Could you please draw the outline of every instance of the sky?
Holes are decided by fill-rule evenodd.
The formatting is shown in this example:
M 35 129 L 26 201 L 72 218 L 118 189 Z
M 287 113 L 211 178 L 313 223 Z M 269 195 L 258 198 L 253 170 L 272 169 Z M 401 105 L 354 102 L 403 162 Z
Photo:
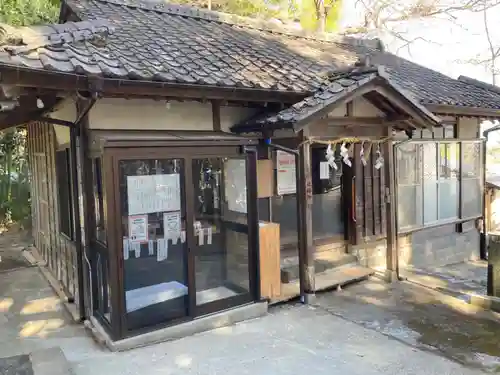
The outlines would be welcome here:
M 406 39 L 411 40 L 420 36 L 424 39 L 413 42 L 410 48 L 399 48 L 405 43 L 393 37 L 380 35 L 387 49 L 398 55 L 445 74 L 453 78 L 463 75 L 486 82 L 492 83 L 492 78 L 484 66 L 467 63 L 470 59 L 488 55 L 488 42 L 485 35 L 483 12 L 475 13 L 467 11 L 456 14 L 456 20 L 452 22 L 443 19 L 417 20 L 405 23 L 399 26 L 399 30 L 404 30 Z M 363 16 L 363 11 L 361 7 L 356 8 L 356 0 L 343 0 L 342 18 L 340 22 L 340 29 L 359 24 Z M 487 15 L 490 33 L 496 46 L 500 48 L 500 5 L 489 10 Z M 488 145 L 500 143 L 500 131 L 490 133 Z M 492 126 L 492 122 L 484 122 L 483 130 Z
M 463 75 L 491 83 L 491 77 L 486 71 L 484 67 L 463 63 L 465 61 L 487 52 L 488 46 L 484 31 L 483 13 L 462 12 L 457 17 L 456 24 L 443 19 L 419 20 L 404 23 L 398 27 L 405 31 L 405 35 L 410 39 L 421 37 L 427 41 L 418 40 L 411 44 L 411 48 L 398 49 L 404 43 L 389 36 L 383 37 L 384 42 L 390 51 L 430 68 L 437 70 L 454 78 Z M 356 7 L 356 0 L 344 0 L 343 4 L 342 19 L 340 23 L 341 28 L 359 24 L 363 14 L 361 6 Z M 500 31 L 497 26 L 500 22 L 500 5 L 488 11 L 489 24 L 491 32 L 495 39 L 498 46 L 500 46 Z

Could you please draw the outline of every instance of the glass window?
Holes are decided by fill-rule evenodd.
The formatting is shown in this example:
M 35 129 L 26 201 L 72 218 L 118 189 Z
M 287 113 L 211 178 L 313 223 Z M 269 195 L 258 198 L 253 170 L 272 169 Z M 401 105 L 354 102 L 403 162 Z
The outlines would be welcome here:
M 422 189 L 421 166 L 420 157 L 421 153 L 419 149 L 423 146 L 412 143 L 406 143 L 397 148 L 396 156 L 397 160 L 398 196 L 398 221 L 400 229 L 406 228 L 410 228 L 421 225 L 422 221 L 422 208 L 421 201 Z
M 274 196 L 271 198 L 272 208 L 272 221 L 280 224 L 280 240 L 281 246 L 291 246 L 289 247 L 297 246 L 298 237 L 297 230 L 297 207 L 296 194 L 286 194 L 288 195 Z
M 312 215 L 313 239 L 319 239 L 331 237 L 344 234 L 344 224 L 342 212 L 342 194 L 341 183 L 343 163 L 340 154 L 340 144 L 335 152 L 335 158 L 338 169 L 335 169 L 328 165 L 326 158 L 326 154 L 327 146 L 313 146 L 311 149 L 311 173 L 313 193 Z
M 96 240 L 104 244 L 108 243 L 107 242 L 107 238 L 105 214 L 105 198 L 103 185 L 102 170 L 102 162 L 101 158 L 93 159 L 93 189 L 95 213 L 95 230 Z
M 196 278 L 196 300 L 197 306 L 249 293 L 250 287 L 249 244 L 248 237 L 246 160 L 242 158 L 204 158 L 192 160 L 195 205 L 194 209 L 195 243 L 194 247 Z
M 481 215 L 482 211 L 482 200 L 483 196 L 481 187 L 482 185 L 482 143 L 475 141 L 463 142 L 462 149 L 462 187 L 462 216 L 465 218 Z
M 482 167 L 481 163 L 482 143 L 479 141 L 446 142 L 435 142 L 413 141 L 396 146 L 398 209 L 398 227 L 400 231 L 414 229 L 424 226 L 450 222 L 459 218 L 464 219 L 480 216 L 482 211 Z M 462 199 L 461 216 L 459 204 Z M 462 149 L 462 158 L 459 157 Z M 423 220 L 419 220 L 422 214 Z
M 422 158 L 423 164 L 422 168 L 423 174 L 423 204 L 424 224 L 436 222 L 438 218 L 438 195 L 437 172 L 438 168 L 437 163 L 437 143 L 424 143 L 422 146 Z
M 56 170 L 58 194 L 59 214 L 59 230 L 70 239 L 74 240 L 74 219 L 73 196 L 71 178 L 70 149 L 67 148 L 62 150 L 57 151 L 55 155 Z
M 440 146 L 439 161 L 440 159 L 439 167 L 440 171 L 439 180 L 439 219 L 442 220 L 458 218 L 459 192 L 458 176 L 459 166 L 459 145 L 456 143 L 442 143 Z
M 298 242 L 297 225 L 297 202 L 296 193 L 289 194 L 277 195 L 271 197 L 271 202 L 272 222 L 279 223 L 280 227 L 280 242 L 282 247 L 296 247 Z M 273 162 L 275 169 L 277 165 L 277 152 L 273 152 Z M 296 156 L 294 156 L 289 165 L 294 165 Z M 279 182 L 278 177 L 275 178 L 276 186 Z M 276 169 L 276 177 L 281 172 Z M 278 187 L 276 187 L 276 195 L 278 192 Z
M 119 162 L 119 175 L 122 231 L 123 241 L 122 247 L 124 264 L 123 273 L 128 329 L 136 329 L 187 316 L 188 311 L 187 253 L 186 230 L 186 214 L 184 196 L 184 159 L 148 159 L 146 160 L 123 160 Z

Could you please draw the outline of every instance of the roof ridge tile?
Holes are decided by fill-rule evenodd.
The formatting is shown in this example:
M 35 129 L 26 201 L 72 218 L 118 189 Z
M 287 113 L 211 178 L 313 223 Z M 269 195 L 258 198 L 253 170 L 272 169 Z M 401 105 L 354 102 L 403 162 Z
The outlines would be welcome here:
M 12 55 L 25 54 L 40 48 L 56 46 L 76 42 L 98 42 L 114 32 L 114 27 L 106 20 L 99 19 L 97 20 L 87 21 L 69 22 L 62 24 L 56 24 L 16 27 L 4 24 L 0 24 L 0 50 L 4 50 Z

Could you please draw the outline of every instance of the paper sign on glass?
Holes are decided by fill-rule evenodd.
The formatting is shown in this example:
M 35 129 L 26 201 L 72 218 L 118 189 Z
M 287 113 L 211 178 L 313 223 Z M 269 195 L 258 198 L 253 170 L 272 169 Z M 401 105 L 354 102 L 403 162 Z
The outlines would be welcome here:
M 128 215 L 132 215 L 170 211 L 178 211 L 181 209 L 180 178 L 180 174 L 158 174 L 160 175 L 138 176 L 127 176 Z
M 330 167 L 329 162 L 320 162 L 320 179 L 329 179 L 330 177 Z
M 295 155 L 285 152 L 281 151 L 277 151 L 276 155 L 277 183 L 277 191 L 278 195 L 291 194 L 296 193 L 296 174 L 295 159 Z
M 246 172 L 246 163 L 245 159 L 229 159 L 224 163 L 225 179 L 225 197 L 228 204 L 228 209 L 237 212 L 247 214 L 247 195 Z
M 162 239 L 161 238 L 157 240 L 157 261 L 159 262 L 167 259 L 168 257 L 168 239 L 164 238 L 165 239 Z
M 124 260 L 128 260 L 129 258 L 129 241 L 127 237 L 124 237 L 123 240 L 123 256 Z
M 136 215 L 134 216 L 129 216 L 128 221 L 129 219 L 129 240 L 133 243 L 139 243 L 148 242 L 148 215 Z
M 168 212 L 163 214 L 164 230 L 164 238 L 172 240 L 174 245 L 176 244 L 181 235 L 181 214 L 180 210 L 175 212 Z

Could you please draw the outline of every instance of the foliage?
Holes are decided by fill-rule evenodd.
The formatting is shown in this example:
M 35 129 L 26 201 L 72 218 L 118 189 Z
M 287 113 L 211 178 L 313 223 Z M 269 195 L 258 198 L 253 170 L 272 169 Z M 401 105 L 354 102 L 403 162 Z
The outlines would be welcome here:
M 0 22 L 6 23 L 19 26 L 56 22 L 59 14 L 60 4 L 59 0 L 0 0 Z
M 249 16 L 266 18 L 275 16 L 277 13 L 276 9 L 268 6 L 266 0 L 173 0 L 167 2 L 171 3 L 194 6 L 201 8 L 209 8 L 212 10 L 235 14 L 242 16 Z
M 341 0 L 170 0 L 169 3 L 174 3 L 194 6 L 204 8 L 209 8 L 213 10 L 245 16 L 249 16 L 259 18 L 280 18 L 284 20 L 299 21 L 303 29 L 313 31 L 322 29 L 321 22 L 324 17 L 325 24 L 324 31 L 335 31 L 340 14 Z
M 302 1 L 302 5 L 301 9 L 298 9 L 297 14 L 303 29 L 312 31 L 321 29 L 320 23 L 322 18 L 321 13 L 321 6 L 320 1 L 324 1 L 323 8 L 324 6 L 324 14 L 325 22 L 324 31 L 330 32 L 336 30 L 338 21 L 340 16 L 341 4 L 341 0 L 310 0 L 306 1 Z
M 29 176 L 27 160 L 26 129 L 10 129 L 0 133 L 0 223 L 5 224 L 12 222 L 18 222 L 25 225 L 30 221 L 31 210 Z M 60 4 L 58 0 L 0 0 L 0 22 L 6 23 L 17 26 L 23 26 L 56 22 L 58 17 Z
M 26 129 L 10 129 L 0 133 L 0 221 L 2 224 L 12 222 L 19 222 L 23 223 L 29 220 L 30 214 L 30 196 L 29 175 L 26 144 Z

